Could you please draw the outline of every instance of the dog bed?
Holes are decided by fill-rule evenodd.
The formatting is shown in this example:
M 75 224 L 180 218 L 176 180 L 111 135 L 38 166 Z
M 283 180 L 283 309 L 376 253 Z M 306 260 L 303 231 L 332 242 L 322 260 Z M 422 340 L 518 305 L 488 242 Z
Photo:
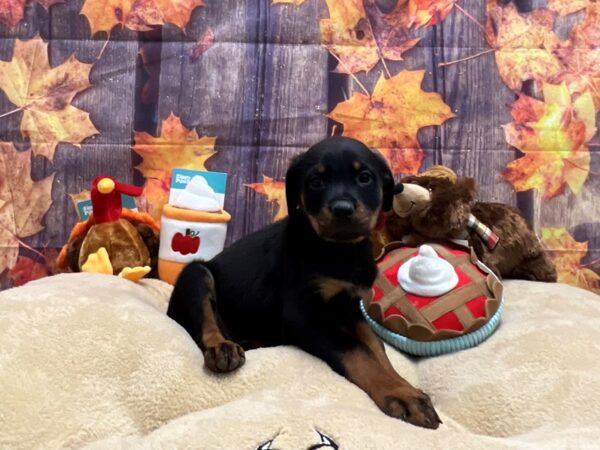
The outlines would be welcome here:
M 437 431 L 420 429 L 383 415 L 365 393 L 331 371 L 324 363 L 290 346 L 248 351 L 246 365 L 232 375 L 214 375 L 204 370 L 201 353 L 183 329 L 164 315 L 170 290 L 168 285 L 150 279 L 137 284 L 111 276 L 92 274 L 69 274 L 43 279 L 0 293 L 0 449 L 41 449 L 72 448 L 101 449 L 280 449 L 334 448 L 355 450 L 411 448 L 494 449 L 597 449 L 600 436 L 600 297 L 566 285 L 511 281 L 505 283 L 505 308 L 502 323 L 492 338 L 469 350 L 432 358 L 412 359 L 388 346 L 387 351 L 396 370 L 430 395 L 444 423 Z

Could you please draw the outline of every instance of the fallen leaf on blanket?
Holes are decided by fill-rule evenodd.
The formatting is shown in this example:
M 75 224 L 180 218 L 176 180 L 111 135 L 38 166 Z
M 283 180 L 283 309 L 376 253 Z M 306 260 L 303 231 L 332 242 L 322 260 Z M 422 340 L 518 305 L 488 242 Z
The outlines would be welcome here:
M 557 13 L 562 16 L 565 16 L 579 11 L 587 6 L 590 0 L 548 0 L 548 9 Z
M 42 220 L 52 203 L 51 191 L 54 174 L 37 182 L 31 179 L 31 151 L 17 151 L 12 143 L 0 142 L 0 171 L 3 175 L 0 179 L 0 273 L 15 266 L 19 252 L 20 240 L 34 235 L 43 229 Z
M 409 0 L 409 8 L 410 20 L 413 25 L 418 28 L 425 26 L 433 26 L 443 21 L 451 11 L 457 1 L 458 0 Z
M 411 38 L 408 32 L 410 26 L 408 12 L 408 4 L 404 2 L 399 2 L 393 11 L 388 14 L 384 14 L 371 2 L 363 2 L 363 0 L 326 0 L 329 12 L 329 18 L 320 20 L 320 27 L 323 44 L 336 59 L 340 62 L 334 71 L 341 73 L 353 73 L 371 70 L 381 58 L 398 61 L 402 59 L 402 54 L 411 48 L 419 42 L 419 38 Z
M 22 110 L 21 131 L 22 135 L 30 139 L 34 154 L 42 155 L 52 160 L 58 142 L 67 142 L 77 146 L 86 138 L 98 133 L 91 121 L 88 113 L 70 105 L 74 98 L 78 93 L 90 87 L 89 74 L 92 64 L 81 63 L 72 55 L 60 65 L 53 68 L 49 65 L 47 44 L 37 37 L 27 41 L 16 40 L 12 61 L 0 61 L 0 89 L 4 91 L 10 102 L 17 106 L 15 113 Z M 8 111 L 0 113 L 6 115 Z
M 24 256 L 19 256 L 15 265 L 8 271 L 7 275 L 12 284 L 13 287 L 21 286 L 31 281 L 50 275 L 49 271 L 45 265 L 35 261 L 28 257 Z
M 553 52 L 559 41 L 553 30 L 555 14 L 548 10 L 542 9 L 537 9 L 529 13 L 520 13 L 512 3 L 505 6 L 493 5 L 488 8 L 485 36 L 489 44 L 495 51 L 495 58 L 499 73 L 505 84 L 514 91 L 521 91 L 522 83 L 527 80 L 543 81 L 555 76 L 561 71 L 562 67 L 559 61 Z
M 180 0 L 176 1 L 168 0 L 86 0 L 80 12 L 89 20 L 92 36 L 98 32 L 103 31 L 109 33 L 116 24 L 134 31 L 150 31 L 154 27 L 170 23 L 175 25 L 181 29 L 185 28 L 190 19 L 192 13 L 195 8 L 204 5 L 204 0 Z
M 438 93 L 422 91 L 421 86 L 425 73 L 424 69 L 417 71 L 403 71 L 388 80 L 381 76 L 378 80 L 371 96 L 356 91 L 351 98 L 338 104 L 328 116 L 343 125 L 343 135 L 360 140 L 370 147 L 377 149 L 386 156 L 394 173 L 417 174 L 423 159 L 423 152 L 417 138 L 418 131 L 424 127 L 441 124 L 455 116 Z
M 191 49 L 190 54 L 190 58 L 193 63 L 214 44 L 215 37 L 212 29 L 208 28 L 207 30 L 196 43 Z
M 24 17 L 24 11 L 28 0 L 0 0 L 0 23 L 5 25 L 12 30 Z M 35 2 L 43 6 L 46 10 L 51 6 L 58 3 L 61 3 L 65 0 L 35 0 Z
M 150 213 L 155 219 L 159 219 L 164 205 L 168 199 L 172 169 L 179 168 L 198 170 L 207 170 L 205 164 L 208 159 L 216 153 L 215 148 L 216 137 L 199 136 L 195 129 L 188 129 L 182 123 L 180 118 L 171 113 L 168 118 L 162 121 L 160 135 L 155 137 L 148 133 L 134 131 L 134 143 L 133 150 L 143 158 L 142 163 L 135 167 L 147 178 L 141 200 L 137 203 L 140 210 Z
M 276 206 L 276 211 L 273 220 L 274 222 L 288 216 L 285 187 L 285 181 L 278 181 L 263 175 L 263 183 L 252 183 L 244 185 L 262 195 L 266 196 L 267 202 L 273 202 Z
M 569 284 L 600 293 L 600 275 L 582 265 L 581 262 L 588 252 L 588 242 L 577 242 L 568 232 L 565 228 L 542 228 L 541 238 L 548 251 L 551 259 L 555 265 L 558 275 L 558 282 Z
M 544 102 L 522 94 L 511 106 L 512 123 L 504 126 L 505 136 L 508 143 L 523 152 L 524 156 L 510 163 L 502 174 L 514 187 L 518 192 L 536 188 L 545 198 L 554 197 L 563 191 L 566 183 L 575 194 L 580 191 L 589 174 L 590 166 L 590 156 L 586 143 L 596 134 L 595 111 L 591 94 L 585 93 L 573 102 L 565 84 L 557 85 L 543 84 Z

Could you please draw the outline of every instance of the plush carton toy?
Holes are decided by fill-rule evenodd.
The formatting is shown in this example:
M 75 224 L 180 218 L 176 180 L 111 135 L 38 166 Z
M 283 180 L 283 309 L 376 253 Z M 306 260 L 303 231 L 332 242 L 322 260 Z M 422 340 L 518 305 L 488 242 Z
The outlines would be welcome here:
M 387 215 L 384 231 L 375 233 L 373 239 L 377 257 L 387 242 L 400 241 L 413 246 L 434 241 L 444 242 L 454 239 L 463 239 L 468 241 L 480 261 L 502 278 L 518 278 L 538 281 L 555 282 L 557 277 L 555 267 L 546 255 L 537 236 L 530 225 L 516 208 L 498 203 L 480 202 L 476 200 L 477 190 L 473 178 L 459 177 L 449 168 L 442 166 L 434 166 L 419 175 L 406 177 L 396 185 L 392 211 Z
M 208 260 L 215 256 L 223 250 L 227 231 L 227 225 L 231 217 L 223 208 L 226 179 L 226 173 L 192 171 L 184 169 L 174 169 L 172 175 L 172 182 L 169 203 L 164 206 L 161 221 L 161 230 L 158 269 L 160 279 L 171 284 L 175 284 L 177 277 L 185 265 L 194 260 Z

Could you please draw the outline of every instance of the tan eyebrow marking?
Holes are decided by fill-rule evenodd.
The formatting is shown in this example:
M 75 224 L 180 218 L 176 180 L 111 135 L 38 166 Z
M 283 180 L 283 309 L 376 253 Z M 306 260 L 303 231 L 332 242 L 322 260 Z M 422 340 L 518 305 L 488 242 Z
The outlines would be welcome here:
M 317 167 L 317 171 L 322 174 L 325 173 L 326 169 L 324 165 L 323 164 L 319 164 Z
M 353 163 L 353 167 L 356 171 L 360 170 L 362 166 L 360 162 L 358 161 L 354 161 Z

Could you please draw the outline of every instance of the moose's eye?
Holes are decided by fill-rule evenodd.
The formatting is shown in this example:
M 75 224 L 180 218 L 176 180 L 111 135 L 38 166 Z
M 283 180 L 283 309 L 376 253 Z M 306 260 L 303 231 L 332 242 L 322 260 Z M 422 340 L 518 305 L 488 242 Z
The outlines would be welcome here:
M 366 171 L 363 171 L 358 174 L 357 180 L 360 185 L 366 185 L 370 184 L 373 180 L 373 176 L 370 172 Z
M 316 177 L 312 177 L 309 181 L 309 188 L 310 188 L 314 190 L 320 190 L 324 188 L 325 184 L 323 180 L 319 177 L 314 176 Z

